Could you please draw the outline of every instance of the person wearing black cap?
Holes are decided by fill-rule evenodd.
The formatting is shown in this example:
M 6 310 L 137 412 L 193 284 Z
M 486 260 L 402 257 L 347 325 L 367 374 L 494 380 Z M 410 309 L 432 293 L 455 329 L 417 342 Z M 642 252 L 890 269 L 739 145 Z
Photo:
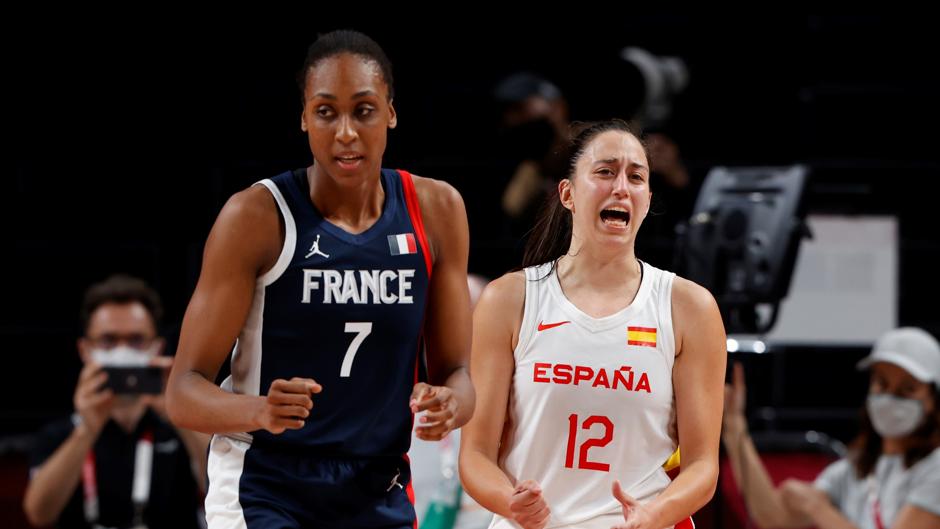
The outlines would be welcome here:
M 908 327 L 888 331 L 877 340 L 871 353 L 857 365 L 861 369 L 870 369 L 871 377 L 866 404 L 863 410 L 862 431 L 852 444 L 848 456 L 831 464 L 811 483 L 790 479 L 775 489 L 748 434 L 745 414 L 745 392 L 743 371 L 740 365 L 735 366 L 732 386 L 726 388 L 725 411 L 722 436 L 737 481 L 748 485 L 741 493 L 755 522 L 766 529 L 777 527 L 857 528 L 862 529 L 940 528 L 940 377 L 940 345 L 935 338 L 921 329 Z
M 531 228 L 538 209 L 560 180 L 567 174 L 568 105 L 559 88 L 549 80 L 530 72 L 517 72 L 503 79 L 494 90 L 494 97 L 503 110 L 502 115 L 503 137 L 508 156 L 519 162 L 514 168 L 502 195 L 502 210 L 510 222 L 511 235 L 520 236 Z

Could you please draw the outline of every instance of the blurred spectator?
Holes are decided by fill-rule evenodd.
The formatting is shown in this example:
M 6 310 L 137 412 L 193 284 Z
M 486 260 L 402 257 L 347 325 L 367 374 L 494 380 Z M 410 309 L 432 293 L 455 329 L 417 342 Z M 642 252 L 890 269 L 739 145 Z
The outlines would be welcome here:
M 518 72 L 503 79 L 494 90 L 495 98 L 502 108 L 502 137 L 507 156 L 515 165 L 508 182 L 502 193 L 502 210 L 508 220 L 510 237 L 519 239 L 531 228 L 538 210 L 557 183 L 567 174 L 568 105 L 559 88 L 551 82 L 530 72 Z
M 23 505 L 28 519 L 36 526 L 54 525 L 60 528 L 98 528 L 102 527 L 195 528 L 201 526 L 201 492 L 204 482 L 208 436 L 172 427 L 166 416 L 162 387 L 173 358 L 160 355 L 165 345 L 157 330 L 162 309 L 158 295 L 142 281 L 128 276 L 114 276 L 87 289 L 82 309 L 84 335 L 77 343 L 83 366 L 74 395 L 74 414 L 70 417 L 50 424 L 37 434 L 31 456 L 31 474 Z M 149 372 L 151 387 L 145 383 Z
M 732 385 L 726 388 L 722 439 L 748 511 L 756 524 L 766 529 L 815 525 L 820 529 L 850 528 L 873 529 L 940 528 L 940 412 L 938 394 L 940 382 L 940 344 L 925 331 L 914 328 L 902 328 L 887 332 L 877 341 L 870 355 L 859 363 L 859 367 L 872 370 L 867 400 L 863 412 L 862 431 L 854 442 L 848 456 L 826 467 L 813 483 L 790 479 L 775 487 L 749 435 L 745 416 L 746 392 L 742 365 L 735 365 Z

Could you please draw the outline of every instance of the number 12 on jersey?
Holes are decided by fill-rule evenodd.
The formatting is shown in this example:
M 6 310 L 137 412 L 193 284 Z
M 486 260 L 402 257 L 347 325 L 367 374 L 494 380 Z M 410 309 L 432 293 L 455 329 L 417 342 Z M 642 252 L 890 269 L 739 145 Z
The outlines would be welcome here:
M 607 416 L 592 415 L 584 420 L 580 429 L 589 430 L 596 424 L 600 424 L 604 426 L 603 436 L 599 438 L 589 438 L 580 445 L 577 465 L 578 469 L 594 470 L 608 472 L 610 468 L 609 464 L 592 461 L 588 461 L 588 452 L 591 447 L 603 447 L 609 444 L 613 437 L 614 425 Z M 568 419 L 569 425 L 565 464 L 565 468 L 574 468 L 574 453 L 577 442 L 578 424 L 578 414 L 571 414 Z

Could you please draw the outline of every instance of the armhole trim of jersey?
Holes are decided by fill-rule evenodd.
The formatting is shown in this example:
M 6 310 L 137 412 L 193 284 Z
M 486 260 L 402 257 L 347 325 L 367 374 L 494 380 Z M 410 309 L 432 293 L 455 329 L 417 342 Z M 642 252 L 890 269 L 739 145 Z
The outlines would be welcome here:
M 525 293 L 523 318 L 520 326 L 518 342 L 513 352 L 514 358 L 520 359 L 525 352 L 531 340 L 535 330 L 536 325 L 535 320 L 538 316 L 539 290 L 538 292 L 540 267 L 529 267 L 524 270 L 525 276 Z
M 663 331 L 664 345 L 672 348 L 672 361 L 674 362 L 676 356 L 679 352 L 676 347 L 676 342 L 673 312 L 673 303 L 674 283 L 677 276 L 670 272 L 660 271 L 660 287 L 662 290 L 661 302 L 659 308 L 659 313 L 660 322 L 663 327 Z
M 297 238 L 295 221 L 287 204 L 282 194 L 276 184 L 271 179 L 265 179 L 257 182 L 268 189 L 272 194 L 277 204 L 285 223 L 285 236 L 283 246 L 280 254 L 274 266 L 264 274 L 257 279 L 264 286 L 268 286 L 278 279 L 286 270 L 292 259 L 295 252 Z
M 426 265 L 428 277 L 431 278 L 433 266 L 426 235 L 419 203 L 411 174 L 406 171 L 398 169 L 398 171 L 401 177 L 403 192 L 410 218 L 418 239 Z

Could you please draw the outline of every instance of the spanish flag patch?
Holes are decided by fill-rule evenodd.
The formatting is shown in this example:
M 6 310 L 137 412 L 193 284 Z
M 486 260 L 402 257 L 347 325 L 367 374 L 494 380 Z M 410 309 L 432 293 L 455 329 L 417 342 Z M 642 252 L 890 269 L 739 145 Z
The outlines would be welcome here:
M 643 346 L 656 347 L 656 328 L 644 327 L 640 327 L 628 326 L 628 345 Z

